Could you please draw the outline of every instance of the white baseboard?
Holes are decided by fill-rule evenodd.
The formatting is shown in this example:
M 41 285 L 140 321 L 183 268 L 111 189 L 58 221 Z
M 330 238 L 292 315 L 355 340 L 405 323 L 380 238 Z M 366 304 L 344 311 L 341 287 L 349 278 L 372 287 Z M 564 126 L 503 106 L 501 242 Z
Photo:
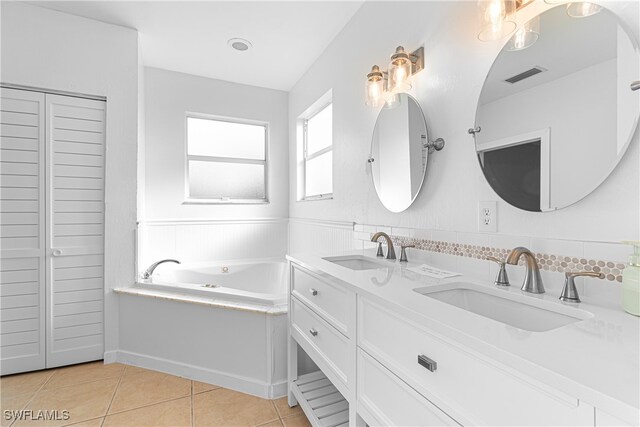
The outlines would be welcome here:
M 104 357 L 104 363 L 120 363 L 140 367 L 207 383 L 216 385 L 233 390 L 267 399 L 273 399 L 286 396 L 287 392 L 286 378 L 273 384 L 268 384 L 255 379 L 238 376 L 214 370 L 155 357 L 121 350 L 105 352 Z

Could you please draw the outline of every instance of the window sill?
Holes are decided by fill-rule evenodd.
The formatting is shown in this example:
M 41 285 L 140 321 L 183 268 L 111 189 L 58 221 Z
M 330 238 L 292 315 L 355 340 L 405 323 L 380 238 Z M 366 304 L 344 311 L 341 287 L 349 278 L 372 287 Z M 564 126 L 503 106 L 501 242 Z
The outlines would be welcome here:
M 268 199 L 204 199 L 185 199 L 182 203 L 182 205 L 245 205 L 264 204 L 268 204 L 270 203 Z
M 308 197 L 297 200 L 299 202 L 319 201 L 322 200 L 332 200 L 333 198 L 333 194 L 325 194 L 327 195 L 323 195 Z

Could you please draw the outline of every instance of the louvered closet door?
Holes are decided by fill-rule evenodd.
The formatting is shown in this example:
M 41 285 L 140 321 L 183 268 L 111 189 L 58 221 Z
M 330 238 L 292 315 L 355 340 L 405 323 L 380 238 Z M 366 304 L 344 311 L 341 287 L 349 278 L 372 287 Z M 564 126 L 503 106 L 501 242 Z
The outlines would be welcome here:
M 25 371 L 45 368 L 45 166 L 44 94 L 3 88 L 0 93 L 0 375 Z
M 105 141 L 105 102 L 54 95 L 46 95 L 47 115 L 47 175 L 48 179 L 47 218 L 47 243 L 51 256 L 47 268 L 47 316 L 49 323 L 47 330 L 47 366 L 51 367 L 94 360 L 102 359 L 104 350 L 103 313 L 104 277 L 103 273 L 104 233 L 104 163 Z

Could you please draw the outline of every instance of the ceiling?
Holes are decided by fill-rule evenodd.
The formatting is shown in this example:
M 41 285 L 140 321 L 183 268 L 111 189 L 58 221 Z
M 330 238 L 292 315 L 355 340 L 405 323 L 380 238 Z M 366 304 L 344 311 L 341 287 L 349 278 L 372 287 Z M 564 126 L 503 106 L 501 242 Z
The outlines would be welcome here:
M 364 0 L 339 1 L 262 1 L 30 1 L 34 5 L 139 30 L 144 65 L 239 83 L 288 91 L 305 73 L 361 6 Z M 244 52 L 237 51 L 226 45 L 230 38 L 242 38 L 250 41 L 254 47 Z
M 485 104 L 544 83 L 554 80 L 596 64 L 615 58 L 617 54 L 618 20 L 614 14 L 604 9 L 598 14 L 585 18 L 570 18 L 566 12 L 566 7 L 562 5 L 551 9 L 541 15 L 539 39 L 531 47 L 518 51 L 503 50 L 493 64 L 482 91 L 480 104 Z M 548 70 L 514 84 L 503 81 L 536 66 Z

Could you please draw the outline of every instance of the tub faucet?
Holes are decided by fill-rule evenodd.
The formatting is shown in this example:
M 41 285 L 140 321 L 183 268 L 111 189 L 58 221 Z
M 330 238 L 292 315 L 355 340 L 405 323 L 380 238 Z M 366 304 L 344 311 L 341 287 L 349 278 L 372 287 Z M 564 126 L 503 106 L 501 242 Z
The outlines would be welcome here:
M 172 262 L 174 263 L 181 264 L 180 261 L 172 259 L 165 259 L 154 263 L 148 267 L 145 271 L 142 276 L 143 279 L 149 279 L 153 273 L 154 271 L 160 264 L 168 262 Z
M 391 239 L 386 233 L 382 232 L 377 232 L 372 236 L 371 241 L 373 242 L 377 242 L 380 237 L 382 237 L 386 240 L 387 246 L 387 252 L 386 259 L 395 260 L 396 258 L 395 252 L 392 240 Z
M 537 294 L 545 293 L 543 282 L 537 262 L 532 252 L 526 248 L 522 247 L 516 247 L 507 255 L 506 263 L 516 266 L 520 258 L 524 255 L 526 264 L 526 273 L 521 290 L 525 292 Z

